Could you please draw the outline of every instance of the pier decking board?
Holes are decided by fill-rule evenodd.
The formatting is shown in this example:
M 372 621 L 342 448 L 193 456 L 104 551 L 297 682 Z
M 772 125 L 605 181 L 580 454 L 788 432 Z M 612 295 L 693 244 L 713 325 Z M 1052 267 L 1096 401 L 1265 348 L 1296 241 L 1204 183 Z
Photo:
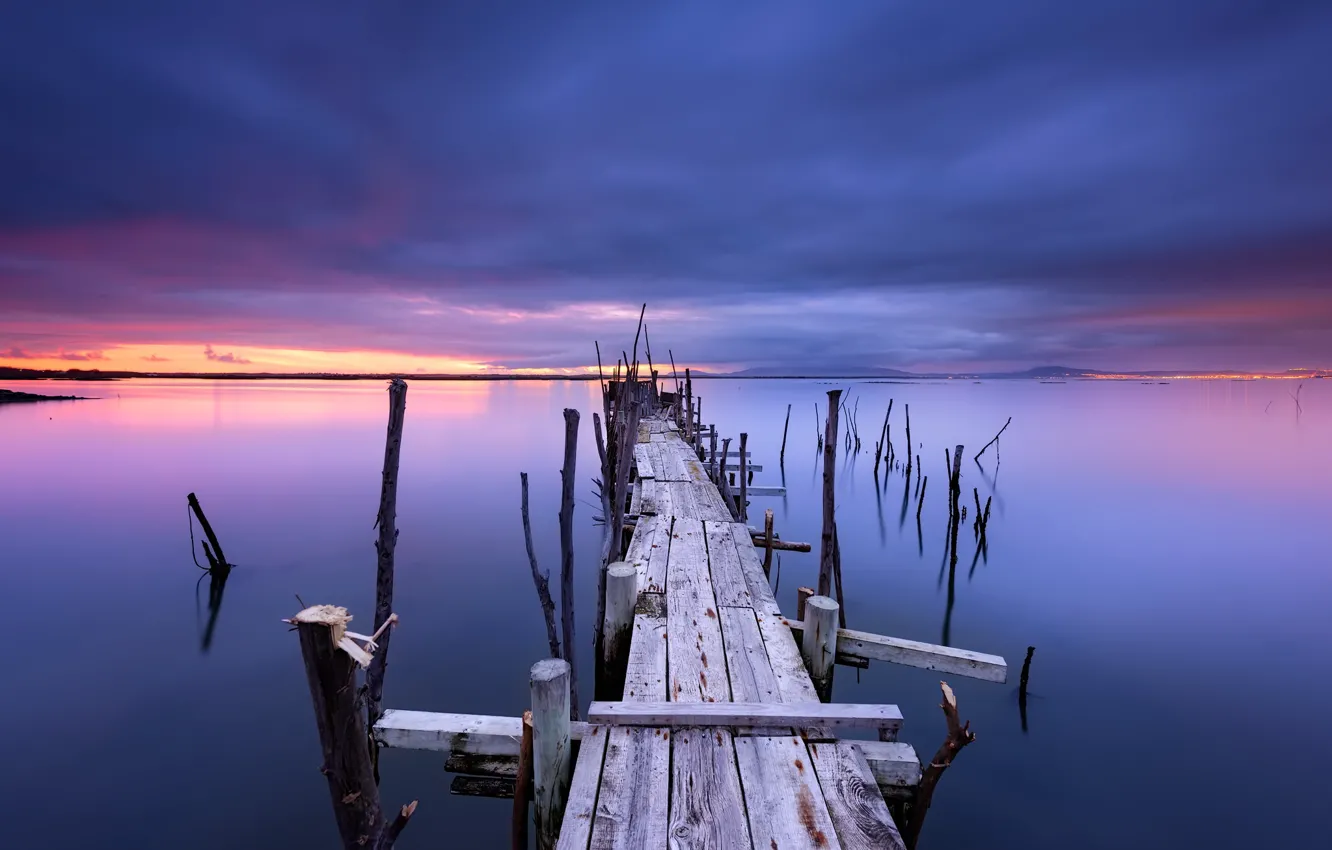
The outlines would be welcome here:
M 907 745 L 870 742 L 812 744 L 763 714 L 821 722 L 838 707 L 820 705 L 790 629 L 780 612 L 747 526 L 734 520 L 706 469 L 671 420 L 649 417 L 645 442 L 635 446 L 639 516 L 625 559 L 639 570 L 640 597 L 635 617 L 623 703 L 658 703 L 668 715 L 708 725 L 692 726 L 663 718 L 663 726 L 594 724 L 579 729 L 593 741 L 580 755 L 559 844 L 560 850 L 621 847 L 680 848 L 706 847 L 861 848 L 865 837 L 883 834 L 886 804 L 862 797 L 878 785 L 896 788 L 911 779 L 914 753 Z M 756 725 L 714 725 L 707 713 L 751 709 Z M 801 730 L 812 741 L 830 740 L 831 730 L 822 726 Z M 820 787 L 820 768 L 835 782 L 826 793 Z M 895 748 L 865 755 L 858 745 Z M 900 725 L 900 714 L 869 722 Z
M 811 743 L 807 745 L 814 762 L 814 768 L 839 840 L 844 850 L 905 850 L 905 846 L 862 753 L 851 741 L 831 743 Z

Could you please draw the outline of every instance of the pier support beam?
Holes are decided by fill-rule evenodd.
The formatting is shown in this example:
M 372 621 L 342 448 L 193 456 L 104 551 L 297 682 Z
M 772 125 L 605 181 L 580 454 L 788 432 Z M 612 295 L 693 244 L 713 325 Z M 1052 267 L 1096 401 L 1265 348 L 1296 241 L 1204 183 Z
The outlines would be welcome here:
M 822 701 L 828 702 L 831 698 L 836 649 L 839 604 L 828 596 L 811 596 L 805 603 L 801 652 L 816 690 Z
M 600 699 L 616 699 L 622 693 L 631 643 L 633 620 L 637 599 L 638 571 L 632 564 L 618 562 L 609 566 L 607 573 L 605 615 L 602 627 L 602 639 L 601 668 L 599 672 L 597 689 Z
M 553 850 L 556 844 L 570 785 L 573 761 L 571 751 L 570 722 L 570 665 L 562 659 L 547 659 L 536 663 L 531 670 L 530 682 L 532 707 L 533 741 L 533 778 L 535 813 L 538 850 Z

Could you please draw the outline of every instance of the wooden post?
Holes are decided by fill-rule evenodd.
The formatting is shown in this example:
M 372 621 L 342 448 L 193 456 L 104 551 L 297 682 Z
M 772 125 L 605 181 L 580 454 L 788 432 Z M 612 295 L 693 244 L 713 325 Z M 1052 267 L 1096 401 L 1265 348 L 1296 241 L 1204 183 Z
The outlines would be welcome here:
M 979 457 L 982 456 L 989 446 L 995 444 L 1011 422 L 1011 417 L 1009 417 L 1004 425 L 992 440 L 988 443 L 974 456 L 973 460 L 977 462 L 979 461 Z
M 511 817 L 511 850 L 529 850 L 528 834 L 528 808 L 531 796 L 533 744 L 532 711 L 524 711 L 522 733 Z
M 740 435 L 739 454 L 739 496 L 738 509 L 740 522 L 747 522 L 747 433 L 743 431 Z
M 826 596 L 819 595 L 810 597 L 806 602 L 801 645 L 802 656 L 822 702 L 829 702 L 831 698 L 834 666 L 836 651 L 838 612 L 839 607 L 836 601 Z
M 828 392 L 829 411 L 824 439 L 823 478 L 823 518 L 818 585 L 818 593 L 824 597 L 831 593 L 834 570 L 833 552 L 835 528 L 835 480 L 839 401 L 842 390 L 833 390 Z
M 691 436 L 690 445 L 697 451 L 701 443 L 701 439 L 699 432 L 702 428 L 701 401 L 701 396 L 694 399 L 694 422 L 691 426 Z
M 715 425 L 711 428 L 710 439 L 711 475 L 713 482 L 720 485 L 720 477 L 723 471 L 718 465 L 717 448 L 718 437 Z
M 374 629 L 377 633 L 382 629 L 392 613 L 394 582 L 394 558 L 398 533 L 396 526 L 396 502 L 401 445 L 405 416 L 405 400 L 408 386 L 401 378 L 393 378 L 389 386 L 389 414 L 382 477 L 381 498 L 376 523 L 379 533 L 375 546 L 378 558 L 377 569 Z M 382 697 L 391 632 L 391 628 L 384 631 L 366 675 L 367 705 L 367 726 L 372 728 L 382 715 Z M 377 748 L 375 761 L 377 778 Z
M 814 595 L 814 589 L 807 587 L 797 587 L 797 600 L 796 619 L 803 623 L 805 618 L 806 605 L 809 598 Z
M 765 573 L 765 577 L 770 577 L 773 553 L 774 519 L 774 514 L 772 509 L 765 509 L 764 520 L 765 554 L 763 564 L 763 568 Z
M 724 438 L 722 442 L 723 446 L 718 475 L 718 487 L 724 501 L 734 520 L 738 521 L 738 513 L 729 486 L 725 469 L 729 453 L 730 438 Z
M 352 618 L 344 608 L 327 605 L 317 605 L 303 610 L 287 621 L 295 626 L 299 636 L 323 757 L 321 769 L 327 780 L 342 845 L 347 850 L 367 848 L 390 848 L 415 810 L 416 802 L 403 807 L 394 823 L 386 824 L 382 811 L 365 722 L 359 707 L 359 689 L 355 686 L 357 666 L 372 661 L 347 635 L 346 627 Z M 355 659 L 349 648 L 358 652 Z
M 572 668 L 566 660 L 548 659 L 536 663 L 531 669 L 530 683 L 532 707 L 533 743 L 533 784 L 538 850 L 551 850 L 555 848 L 568 792 L 572 770 L 570 723 Z
M 685 374 L 686 422 L 684 436 L 687 443 L 692 443 L 691 436 L 693 424 L 693 404 L 692 383 L 690 370 L 687 366 Z
M 907 464 L 906 477 L 910 479 L 912 460 L 914 449 L 911 440 L 909 409 L 909 404 L 905 404 L 906 431 L 907 447 Z
M 784 425 L 783 434 L 783 438 L 779 458 L 779 465 L 784 465 L 784 455 L 787 439 L 787 434 L 789 427 L 789 422 L 792 404 L 788 403 L 788 408 Z
M 563 635 L 563 655 L 568 664 L 568 686 L 573 695 L 572 715 L 577 718 L 578 706 L 575 658 L 574 583 L 573 577 L 574 561 L 574 533 L 573 524 L 577 439 L 579 412 L 574 409 L 564 409 L 565 429 L 564 464 L 561 472 L 562 484 L 562 496 L 559 517 L 561 544 L 561 616 Z M 617 492 L 615 499 L 621 498 Z
M 220 568 L 224 570 L 229 570 L 231 564 L 225 559 L 218 540 L 209 522 L 203 512 L 195 493 L 191 492 L 187 497 L 188 505 L 199 522 L 206 539 L 203 549 L 212 569 Z M 211 544 L 211 551 L 208 545 Z
M 602 647 L 601 654 L 602 674 L 599 678 L 597 690 L 604 698 L 614 700 L 622 693 L 632 637 L 633 620 L 638 596 L 637 590 L 638 574 L 634 565 L 618 562 L 609 566 L 607 573 L 605 616 L 602 625 Z

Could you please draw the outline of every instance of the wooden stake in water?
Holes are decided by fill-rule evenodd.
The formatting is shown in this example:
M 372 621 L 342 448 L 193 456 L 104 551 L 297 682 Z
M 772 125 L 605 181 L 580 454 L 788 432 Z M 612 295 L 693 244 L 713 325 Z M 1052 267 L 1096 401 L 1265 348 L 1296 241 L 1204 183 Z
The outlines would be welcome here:
M 740 434 L 739 455 L 739 498 L 738 505 L 739 521 L 743 522 L 747 521 L 747 498 L 748 472 L 747 465 L 748 461 L 747 452 L 747 433 L 743 432 Z
M 375 546 L 378 557 L 374 625 L 375 633 L 383 629 L 392 612 L 394 585 L 394 558 L 398 533 L 396 526 L 396 502 L 402 438 L 405 418 L 405 400 L 408 386 L 401 378 L 394 378 L 389 384 L 389 412 L 379 511 L 375 524 L 379 532 Z M 372 728 L 382 715 L 382 699 L 391 629 L 386 629 L 378 642 L 378 646 L 366 676 L 367 702 L 367 726 Z
M 779 458 L 779 465 L 784 465 L 784 455 L 787 439 L 787 434 L 789 427 L 789 421 L 791 410 L 791 404 L 788 402 L 788 408 L 784 425 L 783 436 Z
M 536 557 L 532 538 L 529 509 L 529 490 L 527 472 L 521 472 L 521 509 L 525 542 L 531 570 L 546 627 L 551 657 L 559 658 L 561 655 L 555 620 L 554 603 L 549 590 L 549 575 L 540 570 Z
M 942 700 L 941 707 L 945 716 L 948 732 L 944 742 L 924 770 L 915 802 L 909 819 L 901 834 L 908 848 L 915 848 L 938 781 L 959 752 L 976 738 L 969 728 L 969 722 L 960 723 L 955 695 L 947 683 L 941 682 Z
M 561 615 L 563 635 L 563 654 L 568 666 L 568 687 L 573 695 L 572 712 L 576 719 L 578 710 L 576 666 L 575 662 L 574 585 L 573 581 L 574 559 L 573 515 L 574 511 L 577 438 L 579 413 L 574 409 L 564 409 L 565 428 L 564 465 L 561 472 L 562 492 L 559 520 L 561 543 Z M 618 529 L 612 528 L 612 533 L 618 533 Z
M 829 412 L 823 446 L 823 525 L 822 529 L 818 591 L 821 596 L 827 596 L 831 593 L 834 573 L 835 497 L 835 479 L 838 424 L 838 409 L 841 390 L 830 390 L 828 394 Z

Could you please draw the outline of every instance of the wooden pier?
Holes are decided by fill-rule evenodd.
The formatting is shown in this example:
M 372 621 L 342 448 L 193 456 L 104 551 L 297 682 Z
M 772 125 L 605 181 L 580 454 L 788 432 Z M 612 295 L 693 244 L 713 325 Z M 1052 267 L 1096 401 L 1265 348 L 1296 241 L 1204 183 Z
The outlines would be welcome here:
M 604 567 L 599 618 L 597 696 L 620 695 L 591 702 L 586 722 L 578 722 L 569 660 L 543 659 L 531 669 L 531 710 L 524 719 L 389 709 L 371 717 L 375 745 L 446 752 L 455 792 L 514 797 L 514 847 L 526 847 L 527 800 L 532 800 L 538 850 L 604 850 L 608 848 L 903 849 L 913 842 L 937 775 L 923 782 L 920 761 L 912 746 L 896 741 L 903 719 L 895 705 L 844 705 L 829 702 L 835 663 L 864 668 L 874 659 L 1003 683 L 1008 669 L 1001 657 L 839 628 L 837 601 L 800 588 L 799 620 L 783 616 L 768 582 L 772 548 L 810 550 L 775 538 L 770 510 L 760 532 L 746 522 L 748 454 L 742 434 L 737 493 L 729 485 L 729 440 L 718 453 L 716 428 L 704 429 L 692 395 L 660 393 L 653 382 L 645 416 L 632 407 L 618 456 L 632 446 L 632 486 L 621 466 L 619 504 L 608 515 L 608 550 L 624 557 Z M 406 808 L 392 825 L 384 823 L 373 787 L 360 782 L 374 797 L 364 828 L 342 830 L 349 848 L 377 830 L 382 836 L 373 846 L 389 847 L 416 804 Z M 393 618 L 367 637 L 333 629 L 330 641 L 365 667 Z M 346 676 L 320 676 L 317 660 L 306 659 L 318 717 L 323 684 L 345 682 Z M 337 811 L 347 810 L 353 784 L 329 775 Z M 917 801 L 906 843 L 894 819 Z M 355 747 L 326 730 L 320 726 L 325 747 Z M 613 398 L 627 398 L 627 381 L 605 397 L 608 421 Z M 321 609 L 311 608 L 291 620 L 305 629 Z M 956 711 L 945 684 L 945 710 L 952 734 Z

